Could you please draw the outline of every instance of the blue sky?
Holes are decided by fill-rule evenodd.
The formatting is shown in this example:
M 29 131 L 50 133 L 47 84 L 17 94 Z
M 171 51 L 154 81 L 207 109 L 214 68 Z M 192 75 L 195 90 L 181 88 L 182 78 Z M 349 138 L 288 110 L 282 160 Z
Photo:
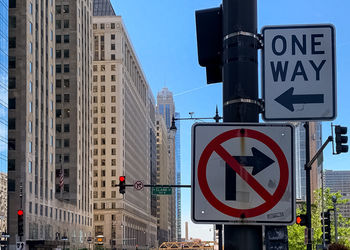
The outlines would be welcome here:
M 215 105 L 219 106 L 220 114 L 222 114 L 222 83 L 207 85 L 205 69 L 199 66 L 197 56 L 195 17 L 195 10 L 217 7 L 221 4 L 222 0 L 178 0 L 174 1 L 166 0 L 111 0 L 117 14 L 122 16 L 126 28 L 149 84 L 152 89 L 154 96 L 165 86 L 174 93 L 176 109 L 183 117 L 189 117 L 189 112 L 194 112 L 194 117 L 212 117 L 215 113 Z M 347 99 L 350 92 L 348 70 L 350 63 L 350 51 L 349 16 L 350 2 L 346 0 L 286 0 L 282 1 L 272 0 L 258 1 L 258 33 L 263 25 L 273 25 L 309 24 L 330 23 L 334 25 L 336 29 L 338 108 L 338 116 L 332 123 L 350 127 L 350 106 Z M 182 184 L 190 184 L 191 170 L 191 131 L 192 121 L 181 121 L 181 162 Z M 350 168 L 350 154 L 333 155 L 329 145 L 324 153 L 324 165 L 325 169 L 346 170 Z M 189 230 L 189 237 L 200 237 L 204 239 L 212 239 L 213 234 L 209 226 L 200 226 L 190 223 Z M 183 221 L 190 221 L 190 207 L 191 199 L 189 190 L 182 190 L 182 215 Z M 330 122 L 323 122 L 323 142 L 330 134 Z

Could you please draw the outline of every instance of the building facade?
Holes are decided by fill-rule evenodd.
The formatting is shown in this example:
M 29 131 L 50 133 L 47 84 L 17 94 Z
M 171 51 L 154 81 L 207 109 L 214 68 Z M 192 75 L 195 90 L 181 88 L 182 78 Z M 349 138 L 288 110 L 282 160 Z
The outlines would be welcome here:
M 324 186 L 325 188 L 329 188 L 332 193 L 340 192 L 343 197 L 343 199 L 350 199 L 350 171 L 341 171 L 325 170 L 324 175 Z M 347 204 L 340 205 L 338 206 L 340 210 L 340 213 L 345 217 L 350 218 L 350 203 L 345 203 Z
M 154 99 L 132 46 L 121 17 L 115 15 L 109 1 L 96 0 L 94 5 L 99 9 L 94 10 L 93 25 L 94 47 L 93 58 L 93 176 L 94 224 L 95 235 L 104 235 L 104 246 L 108 248 L 127 249 L 148 249 L 157 246 L 157 228 L 154 205 L 149 187 L 138 190 L 127 186 L 125 194 L 120 194 L 117 186 L 118 176 L 125 176 L 127 184 L 133 184 L 136 180 L 147 184 L 154 180 L 155 154 L 155 122 Z
M 168 152 L 169 141 L 168 132 L 163 116 L 157 113 L 156 116 L 156 122 L 157 144 L 157 185 L 164 185 L 171 184 L 171 168 L 170 155 Z M 171 210 L 172 202 L 172 196 L 166 195 L 157 195 L 157 237 L 160 244 L 167 241 L 171 241 L 171 224 L 172 214 Z
M 43 1 L 23 0 L 25 1 L 10 1 L 9 12 L 9 84 L 9 114 L 8 173 L 9 216 L 8 221 L 10 237 L 10 249 L 15 248 L 16 241 L 22 241 L 28 246 L 36 248 L 41 247 L 52 249 L 61 244 L 57 239 L 66 236 L 71 247 L 81 248 L 88 247 L 87 238 L 92 234 L 92 206 L 90 188 L 91 164 L 89 158 L 89 125 L 87 124 L 90 106 L 88 101 L 90 80 L 86 77 L 91 74 L 87 58 L 91 55 L 90 32 L 91 1 L 57 1 L 53 0 Z M 24 235 L 18 237 L 17 212 L 21 208 L 24 212 Z M 60 150 L 60 140 L 64 140 L 59 129 L 71 135 L 70 140 L 62 143 L 69 147 Z M 57 195 L 57 185 L 68 185 L 64 194 Z M 67 168 L 65 180 L 58 178 L 57 169 L 63 172 Z M 59 97 L 55 90 L 67 106 L 60 106 Z M 69 105 L 85 111 L 81 112 L 73 108 L 69 109 Z M 80 138 L 73 136 L 73 132 L 80 134 Z M 86 94 L 77 93 L 77 88 Z M 68 89 L 61 93 L 63 87 Z M 64 94 L 70 93 L 69 97 Z
M 3 172 L 0 172 L 0 240 L 1 238 L 1 234 L 7 232 L 7 174 Z
M 181 151 L 180 142 L 181 142 L 180 137 L 181 126 L 180 125 L 180 120 L 175 120 L 175 125 L 177 129 L 175 137 L 175 161 L 176 169 L 175 167 L 176 177 L 176 182 L 175 180 L 176 185 L 181 185 L 181 156 L 180 149 Z M 176 188 L 175 191 L 175 203 L 176 209 L 175 207 L 176 225 L 176 240 L 180 242 L 182 241 L 181 228 L 181 188 Z M 180 118 L 180 113 L 176 112 L 175 113 L 175 118 Z
M 166 127 L 168 131 L 168 141 L 169 165 L 169 184 L 175 184 L 177 180 L 176 157 L 176 135 L 173 131 L 169 131 L 172 123 L 172 119 L 175 115 L 175 105 L 172 92 L 167 89 L 169 88 L 163 88 L 157 95 L 157 113 L 161 115 L 165 122 Z M 181 213 L 177 210 L 179 201 L 180 202 L 177 188 L 169 198 L 170 208 L 170 228 L 169 241 L 176 241 L 178 238 L 178 234 L 182 233 L 177 231 L 180 229 L 181 231 L 181 225 L 179 226 L 177 225 L 177 215 Z M 180 142 L 178 133 L 178 142 Z M 180 223 L 182 221 L 178 221 Z

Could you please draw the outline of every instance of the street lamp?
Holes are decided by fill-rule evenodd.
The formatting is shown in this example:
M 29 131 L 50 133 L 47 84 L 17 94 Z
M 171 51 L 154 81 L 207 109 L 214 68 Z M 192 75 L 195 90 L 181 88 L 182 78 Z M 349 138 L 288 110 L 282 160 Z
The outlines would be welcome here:
M 338 240 L 337 224 L 337 210 L 336 208 L 337 198 L 334 194 L 332 197 L 332 201 L 334 206 L 334 219 L 335 235 L 335 242 L 339 241 Z
M 191 117 L 187 118 L 175 118 L 173 115 L 172 119 L 172 123 L 170 129 L 172 131 L 176 132 L 177 129 L 175 123 L 176 120 L 198 120 L 213 119 L 216 121 L 214 122 L 219 122 L 219 121 L 224 118 L 220 116 L 219 117 L 218 108 L 216 105 L 216 113 L 214 117 L 197 118 L 192 117 L 194 113 L 193 112 L 189 112 L 189 113 Z

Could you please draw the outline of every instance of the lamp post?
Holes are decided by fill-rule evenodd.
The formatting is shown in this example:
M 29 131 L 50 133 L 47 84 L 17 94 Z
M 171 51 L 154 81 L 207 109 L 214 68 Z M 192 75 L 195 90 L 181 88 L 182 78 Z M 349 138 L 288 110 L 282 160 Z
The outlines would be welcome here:
M 337 223 L 337 210 L 336 208 L 337 198 L 334 194 L 332 197 L 332 201 L 334 206 L 334 219 L 335 235 L 335 240 L 336 244 L 338 242 L 338 238 Z
M 189 112 L 189 113 L 191 117 L 187 118 L 175 118 L 173 115 L 172 119 L 172 123 L 170 129 L 171 131 L 175 131 L 175 133 L 177 129 L 175 123 L 176 120 L 205 120 L 212 119 L 216 122 L 218 122 L 222 119 L 223 119 L 220 115 L 219 117 L 218 108 L 216 105 L 216 112 L 214 117 L 210 117 L 200 118 L 193 117 L 193 112 Z

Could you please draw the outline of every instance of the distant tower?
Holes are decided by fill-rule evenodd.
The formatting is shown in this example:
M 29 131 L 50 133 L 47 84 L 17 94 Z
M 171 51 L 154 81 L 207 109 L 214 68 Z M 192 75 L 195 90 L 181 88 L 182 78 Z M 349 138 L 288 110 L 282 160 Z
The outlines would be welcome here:
M 188 223 L 186 220 L 185 225 L 185 241 L 188 241 L 189 237 L 188 239 Z

